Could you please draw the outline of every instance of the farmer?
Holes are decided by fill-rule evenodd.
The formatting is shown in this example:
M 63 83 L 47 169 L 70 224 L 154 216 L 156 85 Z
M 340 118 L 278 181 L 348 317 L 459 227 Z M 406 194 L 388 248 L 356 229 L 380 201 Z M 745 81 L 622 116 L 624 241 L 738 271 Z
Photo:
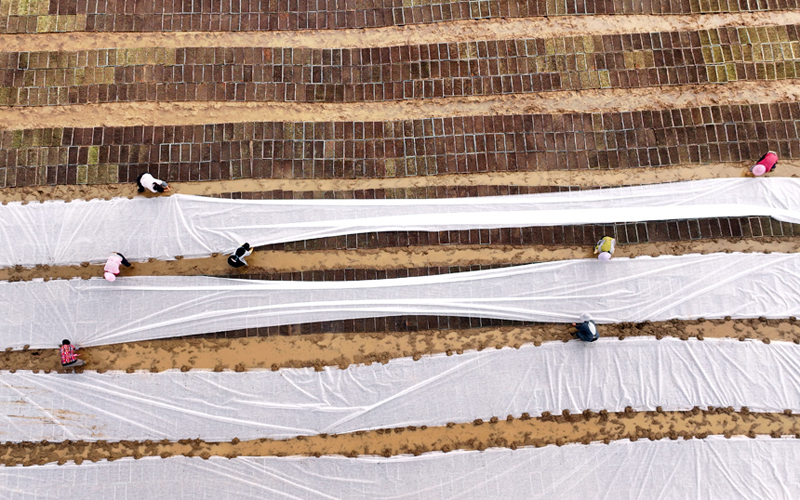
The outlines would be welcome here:
M 120 272 L 120 264 L 129 267 L 131 266 L 130 262 L 121 254 L 114 252 L 112 252 L 107 261 L 104 267 L 104 278 L 113 283 Z
M 756 177 L 761 176 L 765 174 L 774 170 L 777 165 L 778 157 L 776 153 L 771 150 L 764 155 L 760 158 L 758 162 L 750 168 L 750 173 Z
M 77 347 L 71 344 L 69 339 L 64 339 L 60 348 L 61 364 L 64 367 L 76 367 L 85 365 L 85 361 L 78 359 L 78 354 L 76 353 Z
M 592 320 L 590 315 L 585 313 L 581 315 L 582 323 L 578 324 L 572 322 L 572 326 L 576 328 L 576 331 L 571 334 L 584 342 L 593 342 L 599 338 L 599 334 L 597 328 L 596 323 Z
M 594 254 L 598 254 L 598 259 L 602 261 L 607 261 L 611 259 L 611 257 L 615 250 L 615 239 L 608 236 L 604 236 L 595 246 L 594 250 Z
M 171 189 L 166 182 L 159 179 L 154 178 L 151 174 L 144 172 L 137 177 L 136 182 L 139 193 L 143 193 L 146 189 L 154 193 L 162 193 Z
M 234 253 L 229 256 L 227 261 L 230 266 L 236 268 L 242 267 L 248 265 L 244 259 L 252 253 L 252 249 L 248 243 L 244 243 L 243 245 L 236 249 Z

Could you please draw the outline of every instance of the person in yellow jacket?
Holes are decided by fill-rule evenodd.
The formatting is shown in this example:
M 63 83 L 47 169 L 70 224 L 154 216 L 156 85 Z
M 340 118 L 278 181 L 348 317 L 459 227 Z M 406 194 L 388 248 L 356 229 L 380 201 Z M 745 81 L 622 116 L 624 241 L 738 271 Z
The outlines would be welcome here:
M 597 254 L 599 260 L 604 261 L 610 260 L 613 253 L 615 249 L 615 239 L 608 236 L 604 236 L 596 245 L 594 249 L 594 254 Z

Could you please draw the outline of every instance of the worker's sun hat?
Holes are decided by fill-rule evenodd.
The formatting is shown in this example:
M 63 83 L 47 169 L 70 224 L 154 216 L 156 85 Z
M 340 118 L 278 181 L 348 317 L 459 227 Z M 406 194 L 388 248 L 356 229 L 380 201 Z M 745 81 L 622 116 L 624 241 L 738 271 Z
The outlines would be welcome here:
M 104 278 L 109 281 L 112 282 L 114 282 L 116 278 L 116 277 L 113 273 L 109 272 L 105 272 L 104 274 Z
M 751 170 L 754 176 L 761 176 L 765 174 L 766 172 L 766 168 L 764 165 L 760 164 L 755 164 Z
M 599 252 L 598 259 L 601 261 L 607 261 L 611 259 L 611 254 L 608 252 L 601 252 L 600 254 Z

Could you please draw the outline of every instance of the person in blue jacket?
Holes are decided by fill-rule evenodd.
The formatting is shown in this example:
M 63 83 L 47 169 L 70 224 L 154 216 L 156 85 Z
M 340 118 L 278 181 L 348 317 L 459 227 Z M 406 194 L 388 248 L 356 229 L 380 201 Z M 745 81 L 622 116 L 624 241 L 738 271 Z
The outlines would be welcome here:
M 596 323 L 592 320 L 590 315 L 584 313 L 581 317 L 582 323 L 571 323 L 577 330 L 571 334 L 584 342 L 594 342 L 599 338 L 599 334 Z

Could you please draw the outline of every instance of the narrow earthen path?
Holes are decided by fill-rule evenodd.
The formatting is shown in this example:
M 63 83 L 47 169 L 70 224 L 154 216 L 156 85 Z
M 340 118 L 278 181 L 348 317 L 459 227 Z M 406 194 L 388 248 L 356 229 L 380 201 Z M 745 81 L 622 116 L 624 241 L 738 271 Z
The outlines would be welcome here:
M 590 89 L 578 91 L 558 91 L 535 94 L 515 94 L 399 101 L 343 103 L 249 102 L 148 102 L 91 104 L 76 106 L 0 107 L 0 130 L 18 130 L 40 128 L 135 126 L 140 125 L 191 125 L 251 122 L 265 120 L 300 122 L 407 120 L 446 116 L 511 115 L 530 113 L 587 113 L 621 111 L 670 109 L 729 104 L 770 103 L 800 100 L 800 86 L 793 80 L 773 81 L 740 81 L 723 84 L 681 85 L 660 88 L 655 93 L 653 88 L 609 89 Z
M 139 370 L 154 372 L 197 369 L 214 371 L 295 368 L 313 367 L 318 370 L 328 367 L 346 368 L 352 364 L 385 363 L 392 359 L 437 354 L 457 355 L 469 350 L 498 349 L 505 347 L 519 348 L 524 344 L 540 345 L 548 341 L 572 341 L 571 326 L 563 324 L 536 324 L 530 326 L 406 332 L 381 332 L 338 334 L 279 335 L 254 338 L 181 338 L 99 346 L 82 349 L 82 358 L 87 362 L 86 369 L 101 372 L 112 370 L 132 372 Z M 647 336 L 658 338 L 735 338 L 741 341 L 784 341 L 800 343 L 800 326 L 794 318 L 784 319 L 707 320 L 633 323 L 601 325 L 600 332 L 603 337 L 615 337 L 623 341 L 626 337 Z M 57 348 L 0 352 L 0 370 L 33 370 L 47 373 L 60 367 Z
M 281 251 L 273 250 L 256 251 L 248 260 L 249 267 L 234 270 L 227 265 L 226 256 L 217 254 L 207 258 L 139 262 L 123 270 L 123 276 L 226 275 L 248 274 L 253 275 L 292 272 L 325 271 L 341 269 L 406 269 L 459 266 L 522 264 L 572 259 L 594 258 L 591 247 L 550 245 L 514 246 L 502 245 L 421 246 L 336 250 Z M 678 255 L 693 253 L 742 252 L 791 253 L 800 251 L 800 237 L 763 237 L 759 238 L 721 238 L 717 239 L 643 243 L 618 246 L 615 257 Z M 49 279 L 89 278 L 102 276 L 103 264 L 85 264 L 78 266 L 48 266 L 0 268 L 0 280 L 25 281 L 38 278 Z
M 559 171 L 504 172 L 351 179 L 290 179 L 282 178 L 262 179 L 250 178 L 218 181 L 178 182 L 171 183 L 171 194 L 204 195 L 216 195 L 235 192 L 239 193 L 272 191 L 307 192 L 350 192 L 358 190 L 395 189 L 460 186 L 613 186 L 649 184 L 693 180 L 742 177 L 746 175 L 751 164 L 742 162 L 695 165 L 683 165 L 671 167 Z M 79 199 L 85 200 L 140 196 L 132 183 L 118 184 L 45 185 L 0 189 L 0 202 L 61 200 L 68 201 Z M 800 177 L 800 160 L 780 160 L 780 171 L 770 175 L 774 177 Z
M 584 36 L 632 33 L 676 31 L 800 23 L 800 11 L 770 11 L 762 12 L 651 16 L 647 15 L 611 15 L 547 17 L 516 19 L 464 20 L 433 24 L 395 26 L 367 29 L 280 31 L 222 32 L 151 32 L 147 33 L 107 32 L 17 34 L 0 34 L 0 46 L 3 51 L 63 51 L 113 48 L 244 47 L 258 46 L 304 48 L 370 48 L 409 44 L 458 42 L 502 38 L 538 38 L 554 36 Z
M 559 415 L 545 415 L 539 418 L 531 418 L 526 414 L 493 417 L 468 423 L 450 423 L 445 426 L 414 426 L 332 435 L 325 434 L 278 441 L 265 439 L 249 441 L 213 442 L 186 439 L 178 442 L 158 441 L 23 443 L 0 445 L 0 463 L 6 466 L 25 465 L 62 464 L 69 460 L 81 463 L 132 457 L 136 459 L 152 456 L 168 457 L 181 455 L 208 458 L 212 456 L 306 456 L 341 455 L 352 457 L 363 455 L 380 455 L 386 457 L 404 454 L 419 455 L 426 452 L 462 450 L 483 450 L 493 447 L 517 448 L 524 446 L 538 447 L 574 443 L 609 442 L 619 440 L 701 439 L 711 435 L 759 437 L 800 436 L 800 416 L 790 413 L 754 413 L 745 408 L 739 411 L 729 408 L 703 410 L 696 408 L 690 411 L 614 412 L 603 411 L 572 414 L 566 411 Z

